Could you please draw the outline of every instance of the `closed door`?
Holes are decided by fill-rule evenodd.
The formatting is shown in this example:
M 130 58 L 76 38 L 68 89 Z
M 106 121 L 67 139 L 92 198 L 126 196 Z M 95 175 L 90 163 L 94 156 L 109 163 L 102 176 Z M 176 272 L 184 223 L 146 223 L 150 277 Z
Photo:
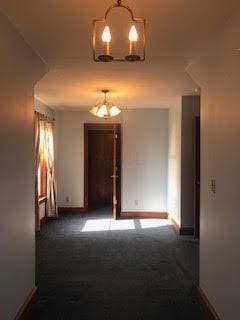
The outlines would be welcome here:
M 99 208 L 103 207 L 112 206 L 113 192 L 113 185 L 112 180 L 113 170 L 114 142 L 114 132 L 107 130 L 90 130 L 88 133 L 88 180 L 89 208 Z

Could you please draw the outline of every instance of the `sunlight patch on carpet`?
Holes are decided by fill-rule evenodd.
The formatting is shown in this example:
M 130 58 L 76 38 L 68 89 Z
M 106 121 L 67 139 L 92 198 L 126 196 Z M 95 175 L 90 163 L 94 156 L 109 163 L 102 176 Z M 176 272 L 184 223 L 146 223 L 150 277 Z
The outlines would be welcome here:
M 165 226 L 167 226 L 171 224 L 169 220 L 165 219 L 140 219 L 141 228 L 143 229 L 150 228 L 155 228 Z
M 81 231 L 84 232 L 90 232 L 111 231 L 128 230 L 132 230 L 139 229 L 137 230 L 152 228 L 157 228 L 167 226 L 171 224 L 169 220 L 161 219 L 138 219 L 132 220 L 134 219 L 115 220 L 111 218 L 107 218 L 109 219 L 93 219 L 87 220 Z M 136 225 L 135 222 L 139 222 Z

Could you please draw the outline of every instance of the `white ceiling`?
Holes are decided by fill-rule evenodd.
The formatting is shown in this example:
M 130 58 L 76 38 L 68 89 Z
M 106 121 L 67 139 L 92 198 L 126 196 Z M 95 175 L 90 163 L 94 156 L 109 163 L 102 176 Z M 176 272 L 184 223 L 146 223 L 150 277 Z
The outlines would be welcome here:
M 36 96 L 42 101 L 55 108 L 68 108 L 72 109 L 85 108 L 101 100 L 100 89 L 105 88 L 112 90 L 111 97 L 115 103 L 127 108 L 160 107 L 167 107 L 171 98 L 181 95 L 194 94 L 196 86 L 185 71 L 185 67 L 189 64 L 199 45 L 221 27 L 232 12 L 239 4 L 239 0 L 128 0 L 122 1 L 133 9 L 136 16 L 144 16 L 147 20 L 147 60 L 143 63 L 96 63 L 92 61 L 91 41 L 92 31 L 92 20 L 103 16 L 107 8 L 114 0 L 54 0 L 0 0 L 0 9 L 5 13 L 27 41 L 38 53 L 49 66 L 50 72 L 36 85 Z

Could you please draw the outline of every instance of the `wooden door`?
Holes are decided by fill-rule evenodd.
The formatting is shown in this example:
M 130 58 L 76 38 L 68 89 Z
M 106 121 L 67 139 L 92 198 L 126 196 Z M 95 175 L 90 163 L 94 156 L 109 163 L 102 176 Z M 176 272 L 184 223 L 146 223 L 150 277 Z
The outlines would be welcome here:
M 120 217 L 121 213 L 121 124 L 84 124 L 84 210 L 87 212 L 89 208 L 102 206 L 102 204 L 111 202 L 113 217 L 116 219 Z M 99 196 L 103 193 L 101 184 L 95 184 L 96 177 L 103 174 L 103 171 L 105 172 L 105 178 L 101 180 L 108 181 L 104 188 L 108 188 L 108 197 L 104 197 L 106 201 L 102 201 L 103 198 Z M 95 141 L 94 135 L 90 135 L 94 132 L 100 134 L 104 132 L 109 135 L 107 139 L 109 143 L 107 148 L 103 147 L 104 141 L 99 142 Z M 96 154 L 94 154 L 96 149 L 101 149 L 106 157 L 104 163 L 101 162 Z M 107 161 L 108 165 L 111 161 L 111 170 L 102 170 L 103 169 Z M 90 153 L 94 155 L 92 160 L 90 160 Z M 110 188 L 111 190 L 111 198 L 109 201 Z M 101 173 L 96 173 L 97 169 Z M 91 136 L 93 141 L 91 143 Z M 109 164 L 108 168 L 110 168 Z
M 195 181 L 194 202 L 194 209 L 195 213 L 194 214 L 194 233 L 195 237 L 199 238 L 200 230 L 200 117 L 196 117 L 195 120 Z
M 120 218 L 121 212 L 121 130 L 120 125 L 116 125 L 114 126 L 113 147 L 113 173 L 112 177 L 113 181 L 113 218 L 116 219 Z
M 88 194 L 89 208 L 98 208 L 112 206 L 112 196 L 113 198 L 112 182 L 111 178 L 113 170 L 113 155 L 114 157 L 113 148 L 113 138 L 114 134 L 113 131 L 105 130 L 90 130 L 88 136 L 88 171 L 89 175 L 88 180 Z

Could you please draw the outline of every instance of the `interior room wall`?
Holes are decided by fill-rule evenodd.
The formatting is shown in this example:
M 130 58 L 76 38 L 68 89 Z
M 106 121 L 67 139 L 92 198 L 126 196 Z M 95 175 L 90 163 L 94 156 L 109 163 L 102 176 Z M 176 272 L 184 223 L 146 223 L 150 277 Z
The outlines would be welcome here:
M 168 110 L 164 109 L 148 110 L 135 110 L 123 110 L 120 116 L 111 120 L 122 124 L 123 145 L 122 146 L 122 210 L 127 211 L 167 211 L 167 178 L 168 162 L 167 158 L 168 152 Z M 83 207 L 84 203 L 84 123 L 95 123 L 100 122 L 104 123 L 107 121 L 93 117 L 88 111 L 58 111 L 56 116 L 57 128 L 57 142 L 58 146 L 57 159 L 58 202 L 60 207 Z
M 167 192 L 168 158 L 168 109 L 159 109 L 139 110 L 133 109 L 124 111 L 122 117 L 123 140 L 122 151 L 122 211 L 126 212 L 130 211 L 146 211 L 167 212 Z
M 0 12 L 0 30 L 1 46 L 0 57 L 1 63 L 0 96 L 1 101 L 0 116 L 1 155 L 0 160 L 0 200 L 1 204 L 0 227 L 0 307 L 0 318 L 6 320 L 14 319 L 19 309 L 35 285 L 35 224 L 34 201 L 34 90 L 35 84 L 47 71 L 43 62 L 26 43 L 4 15 Z
M 180 225 L 181 223 L 181 134 L 182 112 L 182 106 L 181 97 L 177 98 L 175 103 L 169 110 L 169 134 L 168 169 L 168 211 L 171 218 L 173 218 L 176 223 Z
M 239 275 L 240 257 L 240 251 L 238 247 L 240 240 L 239 224 L 240 174 L 239 166 L 240 162 L 240 150 L 239 146 L 240 134 L 240 110 L 239 106 L 240 96 L 239 86 L 240 82 L 240 43 L 239 39 L 240 29 L 240 10 L 236 10 L 234 15 L 226 23 L 223 28 L 218 30 L 214 39 L 210 39 L 208 46 L 204 48 L 204 52 L 188 67 L 188 72 L 201 87 L 201 173 L 200 252 L 200 286 L 221 319 L 226 320 L 239 320 L 239 313 L 240 297 L 239 293 L 240 281 Z M 216 180 L 216 192 L 211 191 L 211 180 Z
M 195 175 L 195 120 L 197 116 L 200 116 L 200 96 L 183 96 L 182 99 L 182 118 L 181 151 L 181 228 L 194 228 L 194 205 Z

